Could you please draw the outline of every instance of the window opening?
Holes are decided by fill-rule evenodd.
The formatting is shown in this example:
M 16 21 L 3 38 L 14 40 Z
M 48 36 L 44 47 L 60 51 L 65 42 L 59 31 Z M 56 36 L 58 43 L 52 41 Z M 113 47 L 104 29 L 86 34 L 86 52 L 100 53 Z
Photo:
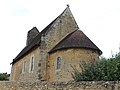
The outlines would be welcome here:
M 30 63 L 30 72 L 33 72 L 34 68 L 34 57 L 32 55 Z
M 61 69 L 61 58 L 59 56 L 57 59 L 57 70 L 60 69 Z
M 26 62 L 23 62 L 22 74 L 23 73 L 25 73 L 26 66 Z

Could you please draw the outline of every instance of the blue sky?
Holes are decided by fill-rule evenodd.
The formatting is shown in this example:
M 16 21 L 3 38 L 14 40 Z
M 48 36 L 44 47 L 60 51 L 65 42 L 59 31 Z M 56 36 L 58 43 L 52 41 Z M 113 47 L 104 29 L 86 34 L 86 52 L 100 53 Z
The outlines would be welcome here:
M 53 20 L 65 9 L 67 4 L 69 4 L 74 17 L 80 29 L 103 51 L 103 56 L 107 57 L 111 57 L 111 49 L 113 54 L 116 54 L 116 52 L 119 52 L 120 42 L 119 34 L 120 30 L 120 0 L 58 0 L 8 0 L 0 0 L 0 44 L 1 42 L 0 47 L 1 52 L 0 53 L 1 57 L 0 62 L 1 60 L 0 67 L 0 72 L 6 72 L 10 73 L 11 68 L 10 64 L 12 61 L 21 50 L 25 47 L 27 34 L 28 30 L 35 26 L 41 31 L 44 28 Z

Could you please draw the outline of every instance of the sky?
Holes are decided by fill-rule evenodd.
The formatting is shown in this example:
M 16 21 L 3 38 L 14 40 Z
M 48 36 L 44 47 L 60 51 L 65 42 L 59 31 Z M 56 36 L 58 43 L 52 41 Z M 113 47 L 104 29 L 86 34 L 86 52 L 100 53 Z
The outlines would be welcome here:
M 119 39 L 120 31 L 120 0 L 0 0 L 0 57 L 1 55 L 0 62 L 0 73 L 6 72 L 10 73 L 11 71 L 11 66 L 10 64 L 13 60 L 18 54 L 25 46 L 26 44 L 27 32 L 34 27 L 37 27 L 39 31 L 43 30 L 49 23 L 55 19 L 58 15 L 62 13 L 65 8 L 68 7 L 65 5 L 69 4 L 73 15 L 80 29 L 81 30 L 101 49 L 103 53 L 102 56 L 106 57 L 107 58 L 111 57 L 111 53 L 114 54 L 118 53 L 120 51 L 119 46 L 120 48 L 120 37 Z

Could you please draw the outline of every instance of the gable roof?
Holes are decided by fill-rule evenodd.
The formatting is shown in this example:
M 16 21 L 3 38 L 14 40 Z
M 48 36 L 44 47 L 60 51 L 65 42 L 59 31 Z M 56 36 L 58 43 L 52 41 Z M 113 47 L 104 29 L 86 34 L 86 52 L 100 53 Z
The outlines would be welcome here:
M 102 51 L 88 38 L 81 30 L 77 30 L 75 31 L 74 31 L 67 36 L 62 40 L 53 48 L 51 49 L 49 53 L 55 52 L 55 51 L 64 49 L 73 48 L 83 48 L 96 50 L 100 53 L 98 54 L 102 54 Z
M 60 17 L 68 10 L 70 11 L 69 6 L 55 19 L 46 27 L 33 39 L 29 45 L 25 46 L 25 48 L 15 57 L 16 58 L 12 60 L 14 61 L 10 64 L 13 64 L 18 61 L 20 61 L 18 60 L 24 56 L 33 49 L 39 46 L 41 42 L 41 36 L 44 35 L 46 35 L 44 34 L 50 30 L 49 28 L 54 24 L 56 20 Z M 33 28 L 38 29 L 36 27 Z

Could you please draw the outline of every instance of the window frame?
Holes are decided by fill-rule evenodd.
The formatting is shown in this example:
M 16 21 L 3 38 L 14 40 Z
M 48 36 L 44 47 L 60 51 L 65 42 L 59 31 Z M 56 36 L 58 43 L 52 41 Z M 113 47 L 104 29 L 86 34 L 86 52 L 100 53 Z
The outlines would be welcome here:
M 26 71 L 26 61 L 24 61 L 22 65 L 22 73 L 25 73 Z
M 56 70 L 59 71 L 61 70 L 62 63 L 62 59 L 59 55 L 59 57 L 57 57 L 56 62 Z
M 29 73 L 33 73 L 34 71 L 34 64 L 35 58 L 33 54 L 30 59 L 30 64 L 29 69 Z

